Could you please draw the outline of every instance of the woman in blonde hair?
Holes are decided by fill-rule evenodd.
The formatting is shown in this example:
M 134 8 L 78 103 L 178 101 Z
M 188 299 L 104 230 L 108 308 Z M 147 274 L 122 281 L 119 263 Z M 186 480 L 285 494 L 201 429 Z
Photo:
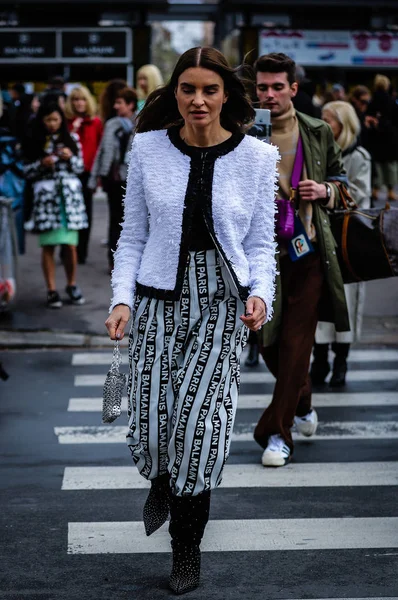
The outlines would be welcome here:
M 137 83 L 138 105 L 139 112 L 143 107 L 149 95 L 155 90 L 163 85 L 163 78 L 158 67 L 152 64 L 148 64 L 141 67 L 137 72 Z
M 93 192 L 88 186 L 88 180 L 101 139 L 103 130 L 103 126 L 101 120 L 96 115 L 97 107 L 95 99 L 85 86 L 78 86 L 73 88 L 67 100 L 65 108 L 65 114 L 68 121 L 68 127 L 70 132 L 78 135 L 83 149 L 84 171 L 80 176 L 83 189 L 84 199 L 89 225 L 88 229 L 82 230 L 79 234 L 79 241 L 77 251 L 78 260 L 79 264 L 84 264 L 87 258 L 90 230 L 92 218 L 92 198 Z
M 350 103 L 342 101 L 336 101 L 325 104 L 322 110 L 322 117 L 331 127 L 335 140 L 342 150 L 343 163 L 347 174 L 350 194 L 360 208 L 370 208 L 371 184 L 371 158 L 369 153 L 357 143 L 361 128 L 360 123 L 353 107 Z M 335 354 L 332 377 L 329 384 L 333 387 L 345 386 L 345 378 L 347 370 L 347 359 L 351 343 L 358 340 L 361 330 L 365 291 L 363 282 L 345 285 L 345 289 L 350 321 L 350 332 L 337 333 L 332 323 L 319 322 L 317 327 L 314 350 L 314 359 L 311 369 L 311 376 L 313 383 L 319 384 L 324 382 L 330 370 L 328 360 L 329 344 L 332 344 L 332 349 Z

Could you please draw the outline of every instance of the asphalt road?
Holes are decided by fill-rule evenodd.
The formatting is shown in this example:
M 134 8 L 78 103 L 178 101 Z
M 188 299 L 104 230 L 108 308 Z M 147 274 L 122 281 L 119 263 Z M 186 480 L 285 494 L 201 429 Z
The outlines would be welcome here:
M 236 423 L 230 460 L 225 471 L 223 486 L 213 494 L 211 518 L 203 545 L 202 588 L 186 596 L 191 600 L 255 600 L 329 598 L 398 598 L 398 349 L 353 351 L 347 388 L 332 394 L 327 386 L 317 390 L 314 401 L 321 422 L 316 439 L 297 441 L 293 463 L 279 470 L 263 469 L 259 463 L 261 451 L 251 439 L 252 429 L 273 388 L 263 368 L 242 374 L 241 401 Z M 107 369 L 108 357 L 104 352 L 60 351 L 4 352 L 1 358 L 11 377 L 7 382 L 0 382 L 0 532 L 0 598 L 6 600 L 153 600 L 172 597 L 166 587 L 171 559 L 166 531 L 157 533 L 148 539 L 144 537 L 141 516 L 147 490 L 132 466 L 124 441 L 125 415 L 111 426 L 102 426 L 100 416 L 101 385 Z

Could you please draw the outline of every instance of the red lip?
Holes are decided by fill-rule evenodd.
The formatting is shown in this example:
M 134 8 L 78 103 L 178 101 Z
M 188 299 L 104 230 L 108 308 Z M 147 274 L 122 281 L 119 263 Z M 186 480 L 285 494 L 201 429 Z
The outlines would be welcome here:
M 205 115 L 208 114 L 204 111 L 191 111 L 191 114 L 200 115 Z

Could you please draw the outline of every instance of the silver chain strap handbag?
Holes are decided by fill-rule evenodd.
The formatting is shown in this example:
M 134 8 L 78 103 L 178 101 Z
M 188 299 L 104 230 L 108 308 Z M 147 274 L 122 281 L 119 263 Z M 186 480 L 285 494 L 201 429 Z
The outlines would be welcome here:
M 105 380 L 103 391 L 102 422 L 105 423 L 112 423 L 116 418 L 120 416 L 121 412 L 122 395 L 126 384 L 126 375 L 119 370 L 122 360 L 122 358 L 119 346 L 119 341 L 116 341 L 113 353 L 112 363 Z

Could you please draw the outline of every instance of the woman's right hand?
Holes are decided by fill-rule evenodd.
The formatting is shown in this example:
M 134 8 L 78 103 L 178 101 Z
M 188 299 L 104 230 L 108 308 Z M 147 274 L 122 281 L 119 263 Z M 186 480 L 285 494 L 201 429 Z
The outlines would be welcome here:
M 42 166 L 49 168 L 51 168 L 53 167 L 55 163 L 54 158 L 53 156 L 45 156 L 47 157 L 43 158 L 41 162 Z
M 131 312 L 129 306 L 122 304 L 118 304 L 120 305 L 115 306 L 105 323 L 109 335 L 112 340 L 122 340 L 124 336 L 124 330 L 130 318 Z

